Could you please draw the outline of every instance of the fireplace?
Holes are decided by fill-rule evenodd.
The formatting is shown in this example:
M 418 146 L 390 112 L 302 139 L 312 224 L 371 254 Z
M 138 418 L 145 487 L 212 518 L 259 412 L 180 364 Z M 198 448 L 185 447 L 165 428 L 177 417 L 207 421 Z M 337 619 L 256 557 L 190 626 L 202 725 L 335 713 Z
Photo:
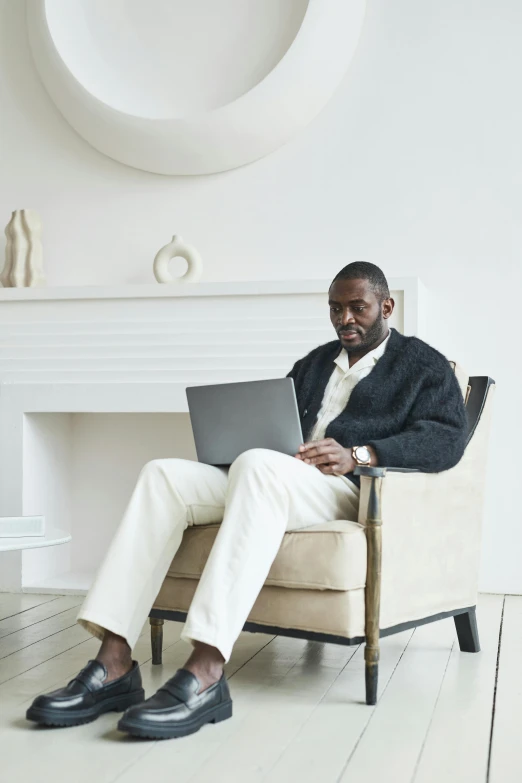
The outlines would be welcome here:
M 123 512 L 141 467 L 150 459 L 167 456 L 196 459 L 185 395 L 186 385 L 283 377 L 297 360 L 314 347 L 334 338 L 328 315 L 325 281 L 273 281 L 261 283 L 202 283 L 189 286 L 139 286 L 36 289 L 0 289 L 0 516 L 46 515 L 46 525 L 71 531 L 72 542 L 44 549 L 0 554 L 0 590 L 81 594 L 86 591 Z M 391 324 L 403 333 L 423 336 L 424 288 L 416 277 L 389 280 L 396 306 Z

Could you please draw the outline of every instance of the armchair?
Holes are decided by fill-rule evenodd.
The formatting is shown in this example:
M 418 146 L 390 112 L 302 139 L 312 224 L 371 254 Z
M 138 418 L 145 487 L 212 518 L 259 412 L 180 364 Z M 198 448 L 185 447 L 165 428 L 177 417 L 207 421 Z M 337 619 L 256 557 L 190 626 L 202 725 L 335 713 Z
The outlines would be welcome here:
M 244 631 L 260 632 L 347 645 L 365 644 L 366 702 L 371 705 L 377 701 L 379 638 L 453 615 L 461 652 L 480 651 L 475 611 L 477 594 L 483 498 L 494 383 L 489 377 L 467 377 L 458 365 L 451 363 L 462 388 L 468 416 L 468 440 L 463 458 L 453 469 L 435 474 L 384 467 L 355 469 L 362 479 L 358 522 L 340 520 L 286 533 L 272 568 L 244 627 Z M 184 621 L 205 563 L 220 526 L 212 524 L 188 528 L 150 614 L 153 664 L 161 664 L 163 620 Z

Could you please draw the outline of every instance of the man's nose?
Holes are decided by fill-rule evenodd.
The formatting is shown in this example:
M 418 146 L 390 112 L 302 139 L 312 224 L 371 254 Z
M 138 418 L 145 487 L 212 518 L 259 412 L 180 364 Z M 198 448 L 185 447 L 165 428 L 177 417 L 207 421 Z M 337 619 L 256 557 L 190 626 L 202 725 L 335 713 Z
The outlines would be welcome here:
M 353 313 L 348 309 L 344 309 L 341 318 L 341 325 L 344 326 L 355 323 L 355 319 Z

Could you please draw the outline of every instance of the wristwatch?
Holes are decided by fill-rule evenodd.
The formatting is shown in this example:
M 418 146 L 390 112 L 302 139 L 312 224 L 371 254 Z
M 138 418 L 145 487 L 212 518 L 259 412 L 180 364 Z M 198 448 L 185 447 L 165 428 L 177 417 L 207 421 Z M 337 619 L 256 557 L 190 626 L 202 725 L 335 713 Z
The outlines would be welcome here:
M 356 446 L 352 448 L 352 456 L 357 465 L 362 466 L 371 466 L 371 453 L 367 446 Z

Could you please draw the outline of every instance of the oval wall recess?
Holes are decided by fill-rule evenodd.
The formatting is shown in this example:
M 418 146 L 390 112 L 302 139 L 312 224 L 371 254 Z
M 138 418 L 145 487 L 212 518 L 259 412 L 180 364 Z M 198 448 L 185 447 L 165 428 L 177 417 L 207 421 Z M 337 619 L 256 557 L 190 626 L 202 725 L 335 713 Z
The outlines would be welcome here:
M 311 121 L 327 103 L 346 72 L 354 54 L 363 24 L 365 0 L 219 0 L 94 0 L 27 0 L 27 22 L 31 49 L 38 72 L 49 95 L 70 125 L 97 150 L 129 166 L 161 174 L 205 174 L 227 170 L 255 161 L 280 147 Z

